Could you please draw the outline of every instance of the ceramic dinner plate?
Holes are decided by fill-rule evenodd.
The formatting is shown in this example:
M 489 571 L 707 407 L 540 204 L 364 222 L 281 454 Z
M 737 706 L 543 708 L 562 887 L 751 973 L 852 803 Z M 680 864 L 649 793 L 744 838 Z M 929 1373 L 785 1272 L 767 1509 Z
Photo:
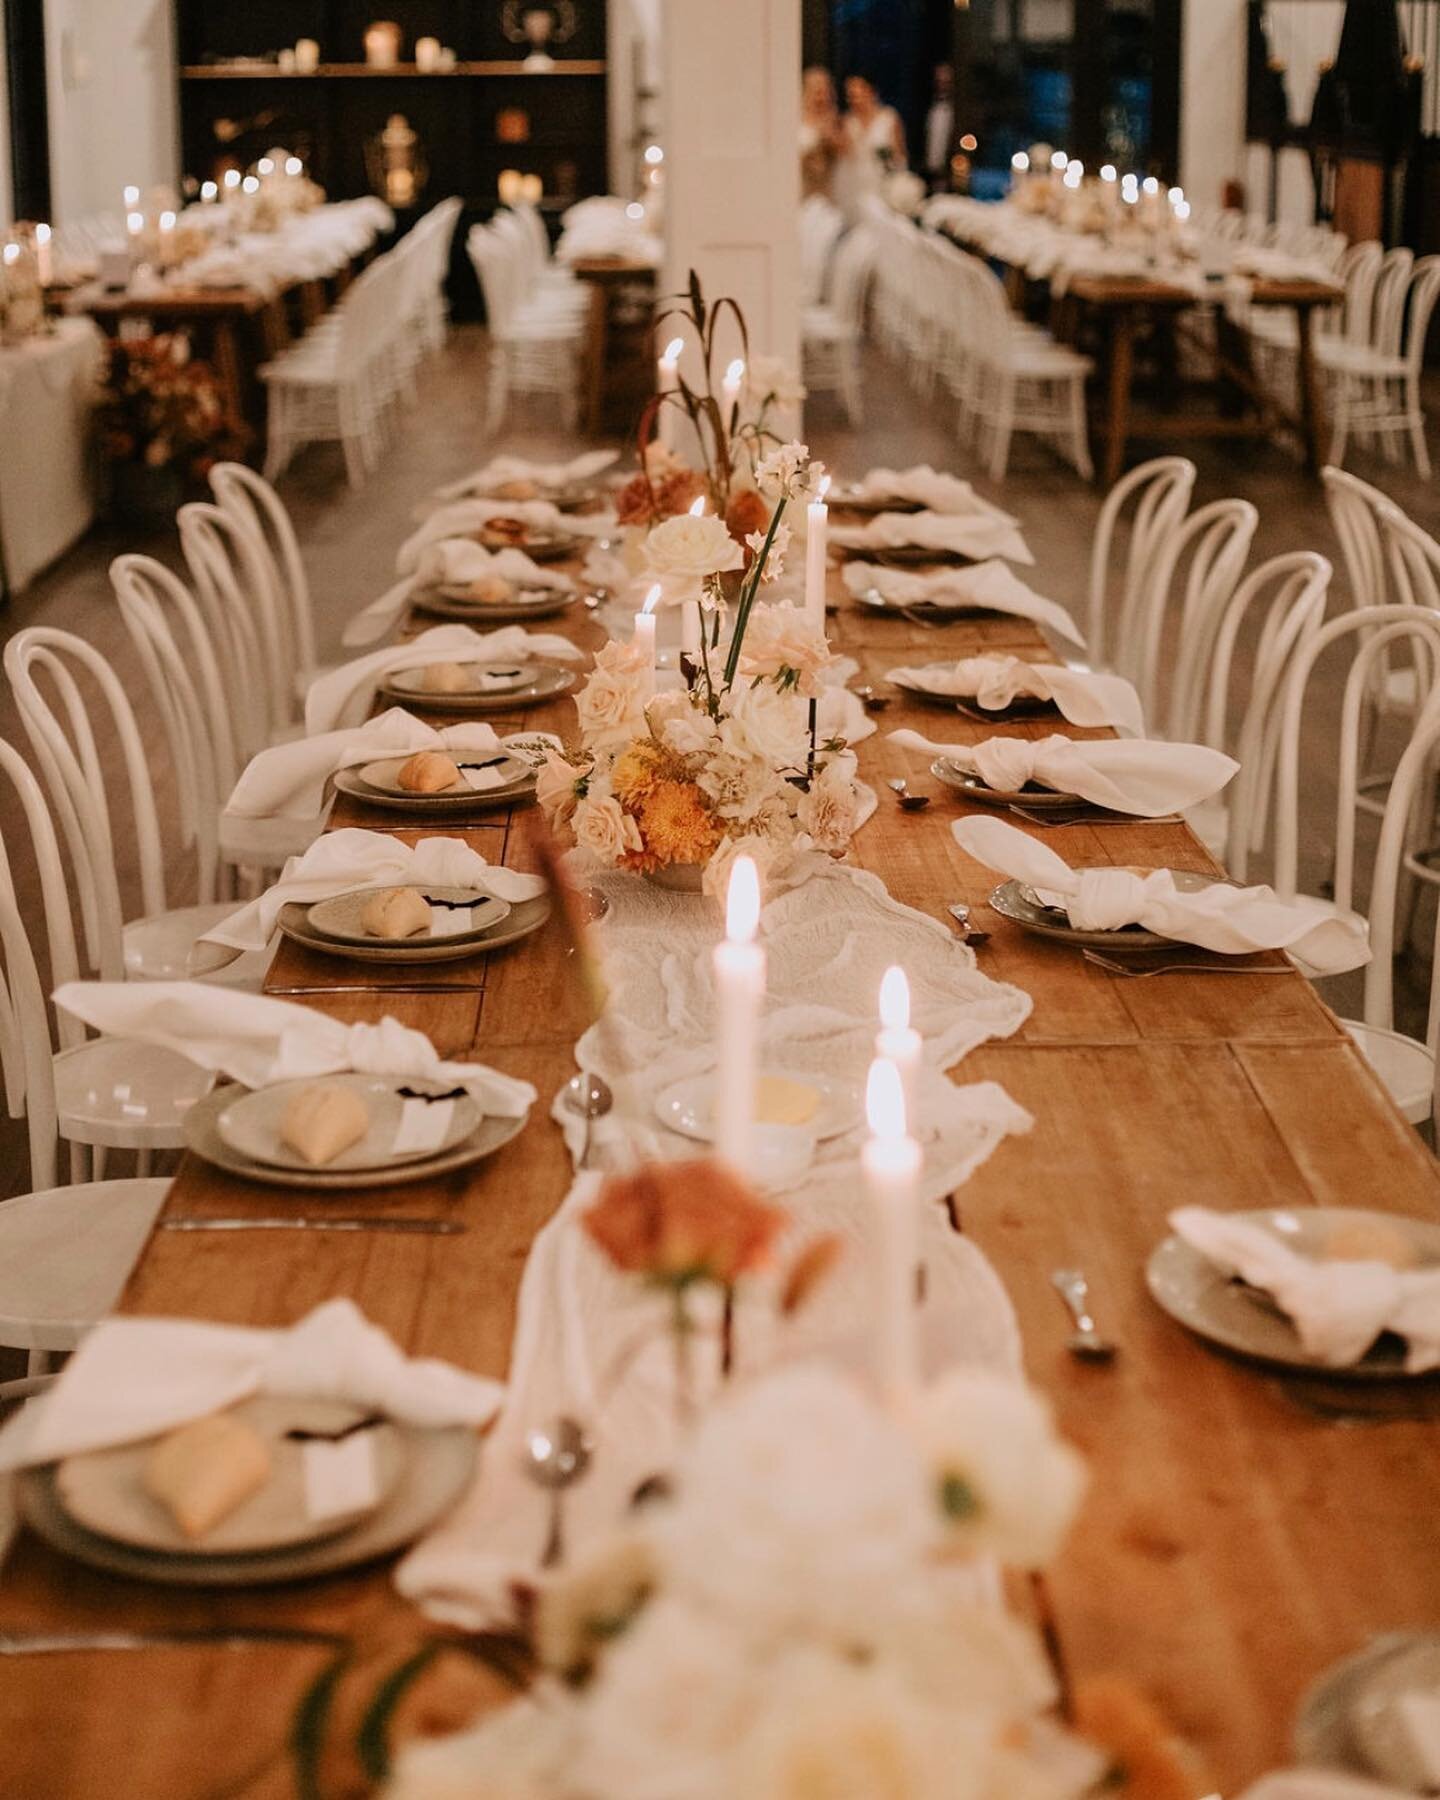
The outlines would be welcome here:
M 400 1442 L 401 1467 L 383 1504 L 351 1528 L 316 1542 L 264 1552 L 226 1555 L 198 1551 L 182 1554 L 142 1549 L 90 1531 L 70 1517 L 59 1497 L 55 1464 L 21 1471 L 16 1480 L 16 1495 L 26 1523 L 57 1551 L 91 1567 L 163 1585 L 245 1587 L 304 1580 L 362 1565 L 394 1553 L 412 1543 L 454 1507 L 470 1483 L 478 1450 L 478 1436 L 469 1428 L 423 1429 L 396 1422 L 391 1426 Z
M 532 562 L 541 563 L 561 560 L 581 554 L 586 541 L 576 533 L 539 530 L 529 531 L 518 543 L 507 534 L 482 527 L 476 540 L 489 550 L 496 552 L 509 548 L 520 549 Z
M 410 948 L 407 941 L 372 940 L 367 944 L 344 942 L 318 933 L 308 922 L 308 907 L 296 902 L 282 908 L 277 923 L 281 934 L 309 950 L 354 961 L 405 966 L 451 962 L 482 955 L 518 942 L 540 928 L 550 915 L 550 900 L 546 894 L 511 905 L 508 918 L 483 934 L 456 939 L 444 938 L 417 939 Z
M 571 691 L 577 679 L 574 673 L 547 665 L 527 664 L 518 669 L 514 680 L 445 693 L 430 691 L 420 685 L 423 670 L 398 671 L 379 686 L 380 696 L 410 708 L 456 714 L 507 712 L 553 700 Z
M 863 1109 L 861 1091 L 853 1084 L 808 1071 L 785 1069 L 761 1071 L 816 1089 L 820 1097 L 815 1115 L 799 1128 L 820 1142 L 842 1134 L 860 1123 Z M 655 1101 L 655 1112 L 662 1123 L 682 1135 L 703 1142 L 713 1142 L 715 1078 L 713 1072 L 680 1080 L 663 1089 Z
M 186 1537 L 168 1509 L 146 1492 L 143 1475 L 156 1440 L 152 1439 L 65 1458 L 55 1468 L 55 1494 L 66 1515 L 85 1530 L 124 1545 L 177 1557 L 256 1554 L 312 1544 L 345 1531 L 382 1506 L 401 1475 L 406 1454 L 403 1437 L 388 1420 L 368 1428 L 376 1487 L 375 1501 L 358 1509 L 317 1519 L 311 1516 L 305 1504 L 305 1445 L 286 1434 L 297 1431 L 333 1434 L 359 1422 L 365 1415 L 360 1407 L 328 1400 L 259 1395 L 230 1409 L 264 1438 L 271 1456 L 271 1474 L 266 1484 L 197 1541 Z
M 420 933 L 408 938 L 382 938 L 366 931 L 361 922 L 365 910 L 376 894 L 399 891 L 394 883 L 356 889 L 312 904 L 305 910 L 309 930 L 336 943 L 372 948 L 378 945 L 404 953 L 423 950 L 440 943 L 464 944 L 498 929 L 510 915 L 511 905 L 475 887 L 418 886 L 418 890 L 431 906 L 432 918 L 443 923 L 457 910 L 468 910 L 471 918 L 465 931 Z
M 1429 1635 L 1415 1638 L 1366 1672 L 1356 1687 L 1350 1710 L 1351 1734 L 1368 1768 L 1381 1779 L 1417 1793 L 1434 1792 L 1434 1777 L 1414 1749 L 1401 1704 L 1407 1694 L 1440 1696 L 1440 1636 Z
M 1014 720 L 1059 717 L 1059 710 L 1052 701 L 1033 696 L 1020 697 L 1003 709 L 985 709 L 980 706 L 975 696 L 943 693 L 892 676 L 887 677 L 891 684 L 919 703 L 952 712 L 961 706 L 988 723 L 1000 724 Z M 950 664 L 940 664 L 940 668 L 949 668 Z
M 830 509 L 865 517 L 877 516 L 883 513 L 912 514 L 924 510 L 923 502 L 893 496 L 877 498 L 846 489 L 832 486 L 826 497 Z
M 872 545 L 844 547 L 844 553 L 850 560 L 862 560 L 890 567 L 903 568 L 930 566 L 968 566 L 977 559 L 956 551 L 917 544 L 907 544 L 880 548 Z
M 1228 1277 L 1177 1236 L 1168 1236 L 1156 1247 L 1147 1264 L 1146 1279 L 1151 1295 L 1168 1314 L 1207 1341 L 1252 1359 L 1338 1380 L 1412 1379 L 1404 1369 L 1404 1347 L 1398 1338 L 1383 1336 L 1358 1364 L 1335 1368 L 1304 1352 L 1291 1322 L 1266 1295 Z M 1235 1215 L 1271 1230 L 1298 1253 L 1318 1255 L 1337 1228 L 1376 1222 L 1403 1233 L 1416 1249 L 1421 1267 L 1440 1265 L 1440 1226 L 1414 1217 L 1358 1209 L 1309 1207 L 1295 1210 L 1259 1210 Z
M 1056 939 L 1078 948 L 1094 948 L 1104 950 L 1126 950 L 1152 948 L 1176 942 L 1135 925 L 1108 930 L 1080 930 L 1072 925 L 1062 907 L 1047 903 L 1031 886 L 1012 879 L 993 890 L 988 903 L 997 914 L 1040 936 Z M 1171 870 L 1175 885 L 1179 892 L 1198 892 L 1222 879 L 1193 872 Z M 1136 869 L 1135 873 L 1144 875 L 1155 871 Z M 1022 803 L 1030 805 L 1029 796 L 1022 796 Z
M 366 1136 L 322 1167 L 328 1175 L 386 1170 L 439 1156 L 471 1138 L 481 1124 L 482 1111 L 470 1095 L 454 1097 L 447 1126 L 440 1143 L 428 1150 L 394 1150 L 408 1097 L 398 1092 L 402 1086 L 436 1096 L 450 1091 L 446 1084 L 413 1078 L 384 1078 L 350 1073 L 323 1077 L 326 1085 L 348 1088 L 360 1097 L 372 1120 Z M 297 1080 L 242 1094 L 217 1116 L 214 1127 L 227 1147 L 238 1156 L 259 1164 L 308 1176 L 315 1167 L 282 1140 L 281 1128 L 285 1112 L 297 1092 L 315 1085 L 314 1080 Z
M 407 758 L 391 758 L 366 765 L 361 769 L 343 769 L 336 771 L 332 780 L 336 789 L 362 801 L 385 809 L 424 814 L 464 813 L 506 807 L 532 798 L 537 774 L 533 767 L 519 758 L 508 757 L 496 766 L 503 779 L 503 786 L 474 790 L 461 782 L 437 793 L 415 794 L 399 787 L 395 777 Z M 454 760 L 481 762 L 489 760 L 483 755 L 462 753 Z
M 312 1195 L 328 1193 L 343 1195 L 433 1179 L 484 1160 L 514 1138 L 524 1127 L 526 1119 L 483 1116 L 472 1133 L 451 1148 L 410 1161 L 394 1162 L 380 1168 L 346 1170 L 333 1167 L 298 1170 L 256 1160 L 227 1144 L 218 1127 L 219 1116 L 246 1092 L 234 1084 L 223 1085 L 193 1105 L 183 1116 L 182 1126 L 186 1147 L 213 1166 L 252 1182 L 304 1191 Z M 425 1086 L 418 1080 L 396 1077 L 395 1085 Z
M 945 758 L 939 758 L 931 766 L 931 774 L 938 780 L 977 803 L 1000 807 L 1021 806 L 1036 812 L 1065 811 L 1089 804 L 1078 795 L 1029 784 L 1021 790 L 1009 791 L 993 789 L 979 777 L 962 769 Z
M 965 602 L 947 604 L 925 599 L 907 603 L 895 602 L 884 597 L 878 589 L 871 588 L 858 593 L 855 598 L 858 605 L 873 613 L 904 619 L 906 612 L 921 612 L 941 622 L 957 622 L 1003 616 L 993 609 Z M 870 557 L 871 561 L 880 561 L 879 557 Z
M 464 620 L 471 623 L 501 624 L 542 619 L 558 615 L 577 603 L 581 596 L 577 591 L 554 588 L 522 590 L 508 601 L 482 602 L 469 597 L 466 589 L 456 587 L 423 590 L 414 595 L 411 603 L 415 611 L 431 617 Z

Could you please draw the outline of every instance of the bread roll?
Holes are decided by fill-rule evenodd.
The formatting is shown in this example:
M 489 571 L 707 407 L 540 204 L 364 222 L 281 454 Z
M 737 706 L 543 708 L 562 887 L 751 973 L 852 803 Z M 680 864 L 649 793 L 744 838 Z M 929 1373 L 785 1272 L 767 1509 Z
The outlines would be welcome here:
M 142 1478 L 145 1491 L 169 1510 L 183 1534 L 192 1541 L 204 1536 L 270 1480 L 272 1455 L 265 1441 L 251 1425 L 225 1412 L 195 1420 L 159 1439 L 147 1460 Z
M 493 605 L 506 603 L 515 597 L 512 583 L 499 575 L 487 574 L 477 578 L 468 585 L 467 594 L 469 599 L 479 604 Z
M 471 669 L 454 661 L 429 665 L 422 669 L 419 684 L 422 691 L 433 694 L 449 694 L 473 691 L 475 685 Z
M 536 499 L 540 492 L 537 482 L 528 478 L 516 478 L 497 485 L 494 491 L 494 498 L 524 502 Z
M 460 783 L 460 771 L 451 758 L 438 752 L 422 751 L 414 754 L 402 764 L 396 775 L 397 785 L 403 790 L 423 794 L 439 793 Z
M 1324 1240 L 1321 1259 L 1329 1261 L 1368 1261 L 1385 1263 L 1398 1270 L 1413 1268 L 1418 1261 L 1418 1252 L 1412 1242 L 1397 1228 L 1379 1220 L 1355 1220 L 1334 1226 Z
M 366 904 L 361 914 L 361 927 L 367 934 L 384 939 L 402 939 L 429 932 L 431 923 L 431 908 L 417 889 L 408 887 L 377 892 Z
M 800 1126 L 811 1122 L 818 1109 L 821 1095 L 815 1087 L 778 1076 L 768 1075 L 760 1078 L 756 1085 L 755 1114 L 757 1122 L 793 1126 Z
M 322 1082 L 307 1086 L 295 1094 L 285 1109 L 280 1126 L 280 1139 L 313 1167 L 323 1167 L 364 1138 L 370 1127 L 369 1110 L 353 1088 Z
M 486 535 L 496 541 L 510 545 L 516 545 L 525 541 L 528 529 L 524 520 L 512 517 L 496 515 L 490 518 L 484 528 Z

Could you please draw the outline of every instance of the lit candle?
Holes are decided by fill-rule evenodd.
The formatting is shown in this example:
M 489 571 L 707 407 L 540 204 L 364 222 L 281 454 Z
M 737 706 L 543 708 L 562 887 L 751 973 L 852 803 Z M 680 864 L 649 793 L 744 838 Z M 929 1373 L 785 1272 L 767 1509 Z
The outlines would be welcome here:
M 201 188 L 201 199 L 203 204 L 212 204 L 218 201 L 219 190 L 217 184 L 213 181 L 205 181 Z
M 655 609 L 661 598 L 663 590 L 659 583 L 650 588 L 640 611 L 636 614 L 633 641 L 646 655 L 649 674 L 649 688 L 653 693 L 656 662 L 656 624 Z
M 285 169 L 287 176 L 298 177 L 303 173 L 303 162 L 301 158 L 292 155 L 286 159 Z
M 309 38 L 300 38 L 294 46 L 295 64 L 298 72 L 305 74 L 313 74 L 318 70 L 320 59 L 320 46 L 317 40 Z
M 727 893 L 726 936 L 713 953 L 718 1016 L 718 1058 L 715 1112 L 715 1142 L 718 1153 L 742 1172 L 748 1170 L 754 1118 L 760 1014 L 765 991 L 766 967 L 764 950 L 755 942 L 760 912 L 759 876 L 754 860 L 742 854 L 734 860 Z
M 701 612 L 700 601 L 686 601 L 682 607 L 682 654 L 693 661 L 699 661 L 701 649 Z M 703 494 L 693 502 L 688 510 L 691 517 L 702 517 L 706 510 L 706 502 Z
M 138 238 L 143 231 L 145 222 L 143 214 L 137 211 L 132 211 L 127 216 L 127 229 L 131 238 Z
M 669 341 L 657 363 L 657 394 L 661 396 L 674 391 L 678 386 L 678 363 L 684 349 L 684 339 L 677 336 Z M 673 447 L 673 432 L 678 419 L 676 409 L 662 404 L 658 411 L 657 422 L 659 441 L 667 447 Z
M 916 1293 L 919 1252 L 918 1182 L 923 1160 L 919 1145 L 908 1135 L 903 1085 L 899 1071 L 889 1060 L 878 1059 L 871 1064 L 865 1097 L 871 1135 L 862 1148 L 861 1161 L 867 1190 L 876 1216 L 875 1295 L 876 1366 L 880 1387 L 888 1403 L 904 1408 L 918 1381 Z
M 426 73 L 433 72 L 439 67 L 441 48 L 439 39 L 432 36 L 422 36 L 415 41 L 415 60 L 418 71 Z
M 745 375 L 745 361 L 737 358 L 728 365 L 722 386 L 722 394 L 724 402 L 724 411 L 728 421 L 738 403 L 739 398 Z
M 38 279 L 42 287 L 49 285 L 53 278 L 52 243 L 52 231 L 49 223 L 39 223 L 35 229 L 36 258 Z
M 275 173 L 275 164 L 273 159 L 267 156 L 261 158 L 255 166 L 260 177 L 269 177 Z
M 911 1002 L 907 976 L 900 966 L 890 966 L 882 980 L 879 998 L 880 1029 L 875 1040 L 875 1057 L 892 1062 L 901 1076 L 907 1120 L 918 1126 L 919 1112 L 918 1081 L 923 1059 L 923 1040 L 910 1023 Z
M 808 618 L 823 631 L 825 619 L 828 543 L 828 507 L 826 500 L 830 485 L 829 475 L 822 479 L 817 496 L 807 508 L 806 609 Z
M 126 185 L 123 190 L 123 200 L 126 211 L 131 212 L 138 208 L 140 199 L 140 191 L 137 185 Z
M 246 195 L 252 195 L 258 192 L 260 188 L 260 182 L 258 177 L 252 174 L 245 176 L 241 184 L 242 190 Z
M 1118 180 L 1116 166 L 1107 163 L 1100 168 L 1100 177 L 1101 181 L 1108 184 L 1113 184 Z
M 223 183 L 226 190 L 232 191 L 240 187 L 242 179 L 241 172 L 236 168 L 229 168 L 224 172 Z
M 1012 171 L 1016 176 L 1028 174 L 1030 167 L 1030 159 L 1027 153 L 1023 151 L 1018 151 L 1012 156 L 1011 163 Z

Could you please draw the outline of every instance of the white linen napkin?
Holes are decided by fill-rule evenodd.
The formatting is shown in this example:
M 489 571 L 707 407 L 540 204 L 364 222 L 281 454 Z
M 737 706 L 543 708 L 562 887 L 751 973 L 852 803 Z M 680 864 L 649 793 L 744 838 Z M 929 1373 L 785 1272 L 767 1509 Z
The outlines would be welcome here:
M 1380 1261 L 1341 1260 L 1321 1261 L 1298 1253 L 1265 1227 L 1197 1205 L 1172 1211 L 1168 1221 L 1178 1236 L 1219 1269 L 1267 1292 L 1291 1320 L 1306 1352 L 1330 1366 L 1343 1367 L 1359 1361 L 1384 1329 L 1403 1337 L 1409 1346 L 1405 1365 L 1412 1374 L 1440 1368 L 1440 1269 L 1398 1270 Z
M 1073 869 L 1052 850 L 999 818 L 973 817 L 953 822 L 952 831 L 961 848 L 990 869 L 1062 899 L 1072 924 L 1083 930 L 1109 930 L 1136 923 L 1163 936 L 1223 954 L 1244 954 L 1263 949 L 1287 949 L 1306 973 L 1316 976 L 1340 973 L 1363 965 L 1370 957 L 1365 920 L 1310 897 L 1282 902 L 1269 887 L 1235 888 L 1221 882 L 1194 893 L 1179 893 L 1168 870 L 1157 870 L 1141 876 L 1122 868 Z
M 875 591 L 886 606 L 899 610 L 920 605 L 946 609 L 974 608 L 1024 618 L 1051 630 L 1077 647 L 1084 644 L 1083 633 L 1069 612 L 1062 605 L 1036 593 L 1015 575 L 1002 560 L 992 559 L 971 568 L 955 568 L 920 573 L 860 562 L 848 564 L 842 574 L 848 590 L 857 597 Z
M 619 459 L 620 452 L 614 448 L 585 453 L 567 462 L 557 463 L 534 462 L 522 457 L 506 454 L 496 456 L 481 468 L 464 477 L 437 490 L 435 498 L 443 502 L 474 496 L 493 496 L 496 487 L 513 482 L 529 481 L 546 490 L 564 489 L 592 480 Z
M 517 903 L 538 897 L 546 888 L 542 878 L 493 865 L 459 838 L 439 836 L 422 839 L 413 847 L 391 833 L 348 828 L 321 835 L 304 854 L 289 860 L 278 881 L 256 898 L 244 904 L 200 937 L 191 953 L 191 972 L 208 973 L 246 952 L 263 950 L 271 941 L 281 909 L 292 903 L 311 904 L 358 888 L 400 886 L 479 888 L 506 902 Z
M 881 467 L 870 470 L 854 487 L 855 494 L 867 500 L 878 502 L 893 500 L 918 502 L 933 513 L 952 516 L 983 517 L 1015 526 L 1019 521 L 979 495 L 970 483 L 925 464 L 898 470 Z
M 426 750 L 454 752 L 481 757 L 502 753 L 506 745 L 489 725 L 476 721 L 436 729 L 396 706 L 359 726 L 279 744 L 257 753 L 240 776 L 224 810 L 225 820 L 318 819 L 328 780 L 338 770 Z M 525 734 L 521 742 L 532 743 L 545 734 Z
M 829 529 L 830 541 L 838 547 L 863 551 L 917 547 L 941 553 L 953 553 L 977 559 L 1000 557 L 1029 566 L 1035 560 L 1018 527 L 1006 515 L 992 516 L 981 513 L 957 515 L 924 511 L 916 513 L 883 513 L 860 525 L 832 524 Z
M 369 1075 L 419 1077 L 466 1087 L 488 1116 L 523 1119 L 537 1098 L 533 1086 L 482 1065 L 441 1060 L 427 1036 L 388 1017 L 375 1024 L 346 1024 L 312 1008 L 273 997 L 193 982 L 83 982 L 64 983 L 54 994 L 55 1004 L 103 1033 L 166 1046 L 201 1067 L 223 1073 L 251 1089 L 352 1071 Z
M 444 504 L 428 516 L 403 544 L 397 556 L 396 574 L 414 573 L 427 546 L 439 540 L 478 532 L 491 518 L 518 519 L 533 529 L 584 537 L 608 537 L 617 529 L 613 513 L 565 515 L 550 501 L 517 501 L 471 498 Z
M 1052 701 L 1069 722 L 1089 728 L 1109 726 L 1136 738 L 1144 735 L 1143 711 L 1137 691 L 1130 682 L 1116 675 L 1075 670 L 1060 665 L 1030 663 L 1010 654 L 990 654 L 944 663 L 890 670 L 887 678 L 938 696 L 971 700 L 982 710 L 1000 712 L 1022 697 Z
M 327 1300 L 289 1328 L 264 1330 L 173 1318 L 105 1318 L 89 1332 L 48 1394 L 22 1409 L 0 1434 L 0 1472 L 153 1437 L 259 1394 L 335 1399 L 420 1427 L 483 1426 L 494 1417 L 504 1397 L 504 1386 L 436 1359 L 405 1357 L 388 1335 L 367 1320 L 350 1299 Z
M 574 590 L 572 578 L 561 572 L 543 570 L 519 549 L 508 548 L 493 552 L 468 538 L 443 537 L 427 545 L 413 569 L 350 619 L 341 638 L 346 647 L 355 647 L 376 642 L 392 629 L 415 595 L 426 588 L 468 584 L 489 575 L 498 576 L 518 588 L 553 588 L 567 593 Z
M 405 643 L 390 646 L 329 670 L 312 683 L 306 695 L 305 722 L 307 734 L 319 734 L 362 722 L 385 675 L 440 662 L 458 662 L 463 664 L 514 663 L 543 658 L 574 662 L 583 661 L 583 653 L 569 640 L 555 633 L 529 633 L 523 625 L 512 624 L 484 634 L 463 623 L 437 625 Z
M 1225 786 L 1239 770 L 1239 764 L 1227 755 L 1204 746 L 1135 739 L 1078 742 L 1059 734 L 1037 741 L 1001 736 L 974 745 L 936 743 L 913 730 L 904 729 L 888 734 L 898 746 L 943 758 L 1001 792 L 1017 792 L 1031 781 L 1060 793 L 1073 793 L 1095 805 L 1140 817 L 1159 817 L 1206 800 Z

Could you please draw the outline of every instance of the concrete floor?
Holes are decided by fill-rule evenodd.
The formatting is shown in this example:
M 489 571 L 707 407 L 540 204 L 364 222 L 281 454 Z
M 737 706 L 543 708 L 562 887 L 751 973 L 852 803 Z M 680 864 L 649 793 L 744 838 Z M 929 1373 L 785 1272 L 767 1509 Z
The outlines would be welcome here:
M 399 440 L 363 492 L 347 489 L 338 452 L 325 446 L 305 453 L 280 484 L 297 526 L 313 584 L 322 659 L 338 655 L 340 630 L 350 613 L 385 587 L 414 506 L 441 482 L 477 465 L 497 447 L 483 436 L 485 337 L 477 326 L 457 329 L 448 350 L 423 376 L 421 405 L 406 416 Z M 844 472 L 927 461 L 967 476 L 1021 517 L 1038 563 L 1032 578 L 1038 588 L 1081 613 L 1099 496 L 1040 446 L 1021 440 L 1008 482 L 999 490 L 978 476 L 972 447 L 957 439 L 952 412 L 915 399 L 894 369 L 872 356 L 867 367 L 868 415 L 863 430 L 850 431 L 829 399 L 812 401 L 806 426 L 813 451 Z M 122 550 L 144 550 L 172 563 L 179 561 L 173 531 L 148 538 L 106 525 L 97 529 L 0 616 L 4 635 L 40 623 L 77 632 L 110 657 L 136 696 L 145 692 L 106 577 L 108 562 Z M 1196 503 L 1232 494 L 1248 496 L 1261 512 L 1255 558 L 1305 548 L 1339 558 L 1318 485 L 1304 477 L 1287 447 L 1256 443 L 1228 446 L 1200 442 L 1193 453 L 1200 469 Z M 1325 875 L 1332 833 L 1333 773 L 1328 764 L 1340 683 L 1332 673 L 1307 722 L 1307 774 L 1304 797 L 1302 885 L 1313 890 Z M 503 436 L 506 449 L 544 457 L 574 452 L 552 401 L 514 407 Z M 1409 472 L 1355 455 L 1350 466 L 1379 483 L 1430 529 L 1440 525 L 1435 493 Z M 38 928 L 31 857 L 13 793 L 0 783 L 0 824 L 22 900 Z M 22 1127 L 0 1123 L 0 1197 L 28 1187 Z M 1423 996 L 1429 979 L 1428 952 L 1406 971 L 1405 1023 L 1423 1030 Z M 27 748 L 7 689 L 0 692 L 0 737 Z M 168 903 L 183 904 L 192 897 L 189 872 L 177 858 Z M 1358 1009 L 1358 983 L 1353 977 L 1327 996 L 1342 1012 Z M 1332 612 L 1348 605 L 1342 570 L 1338 569 Z M 1159 454 L 1166 446 L 1140 445 L 1136 453 Z M 162 805 L 169 799 L 160 755 Z

